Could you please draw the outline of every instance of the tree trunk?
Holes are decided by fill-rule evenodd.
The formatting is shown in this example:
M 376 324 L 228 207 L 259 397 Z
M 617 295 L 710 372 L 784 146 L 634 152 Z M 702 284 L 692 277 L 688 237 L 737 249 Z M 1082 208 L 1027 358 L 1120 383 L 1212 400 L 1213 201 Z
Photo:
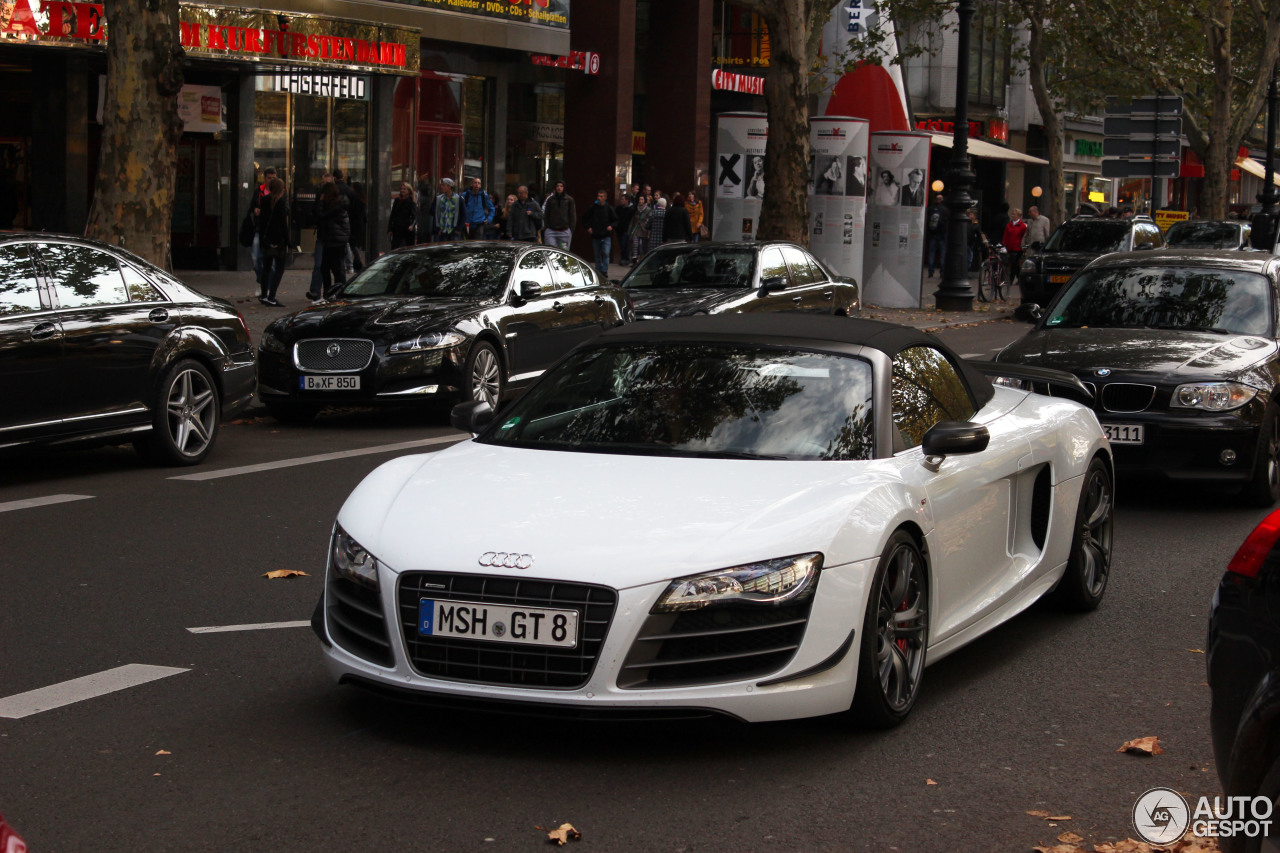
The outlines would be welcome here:
M 94 197 L 88 218 L 87 236 L 124 247 L 161 267 L 170 268 L 170 231 L 174 194 L 177 143 L 183 129 L 176 100 L 183 82 L 178 31 L 178 0 L 106 0 L 105 11 L 110 27 L 107 48 L 108 67 L 103 132 Z
M 1041 211 L 1047 215 L 1052 228 L 1064 222 L 1066 216 L 1063 153 L 1063 127 L 1059 112 L 1049 93 L 1045 73 L 1044 23 L 1048 14 L 1043 1 L 1032 3 L 1027 16 L 1030 25 L 1029 56 L 1028 68 L 1033 95 L 1042 117 L 1044 132 L 1048 142 L 1049 164 L 1049 211 Z
M 1232 0 L 1217 0 L 1213 4 L 1207 34 L 1213 67 L 1213 89 L 1206 150 L 1204 154 L 1205 176 L 1201 197 L 1202 205 L 1201 215 L 1210 219 L 1225 219 L 1227 212 L 1227 181 L 1235 160 L 1234 153 L 1240 140 L 1230 140 L 1232 67 L 1231 34 L 1233 10 Z

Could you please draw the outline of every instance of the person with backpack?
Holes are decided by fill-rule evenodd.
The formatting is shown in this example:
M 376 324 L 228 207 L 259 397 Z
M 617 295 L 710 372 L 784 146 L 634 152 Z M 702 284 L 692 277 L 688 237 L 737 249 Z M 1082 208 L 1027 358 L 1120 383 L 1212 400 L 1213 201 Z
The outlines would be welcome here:
M 949 219 L 949 212 L 943 201 L 943 195 L 936 194 L 933 203 L 926 210 L 926 254 L 929 279 L 934 276 L 935 268 L 941 272 L 945 270 L 945 258 Z

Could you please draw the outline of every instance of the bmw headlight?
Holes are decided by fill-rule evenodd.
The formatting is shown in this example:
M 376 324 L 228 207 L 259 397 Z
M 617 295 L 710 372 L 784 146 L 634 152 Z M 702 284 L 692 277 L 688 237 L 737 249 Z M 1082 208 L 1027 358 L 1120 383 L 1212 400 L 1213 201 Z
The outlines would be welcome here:
M 1170 404 L 1172 408 L 1186 408 L 1217 412 L 1234 410 L 1246 404 L 1258 394 L 1257 390 L 1248 386 L 1231 382 L 1205 382 L 1184 384 L 1177 387 L 1174 392 Z
M 388 350 L 392 353 L 399 353 L 421 351 L 453 347 L 463 343 L 466 339 L 464 335 L 455 331 L 445 331 L 443 332 L 430 332 L 417 337 L 393 343 Z
M 285 343 L 268 327 L 263 333 L 261 338 L 260 347 L 263 351 L 278 353 L 285 353 L 287 350 Z
M 791 602 L 813 594 L 822 561 L 821 553 L 810 553 L 724 569 L 674 580 L 652 608 L 651 613 L 669 613 L 727 604 L 741 604 L 778 605 Z
M 330 563 L 335 572 L 341 576 L 359 584 L 376 589 L 378 584 L 376 559 L 356 541 L 346 533 L 340 525 L 335 525 L 331 542 Z

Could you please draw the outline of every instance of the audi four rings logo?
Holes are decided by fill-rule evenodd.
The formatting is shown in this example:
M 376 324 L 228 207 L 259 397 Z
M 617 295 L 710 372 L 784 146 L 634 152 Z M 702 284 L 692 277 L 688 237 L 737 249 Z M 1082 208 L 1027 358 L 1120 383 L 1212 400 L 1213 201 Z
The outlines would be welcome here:
M 528 569 L 533 565 L 534 559 L 532 555 L 528 554 L 501 552 L 486 552 L 479 557 L 478 562 L 481 566 L 500 568 Z
M 333 358 L 339 355 L 341 348 L 339 344 L 335 342 L 336 343 L 330 343 L 326 348 L 326 354 L 329 358 Z

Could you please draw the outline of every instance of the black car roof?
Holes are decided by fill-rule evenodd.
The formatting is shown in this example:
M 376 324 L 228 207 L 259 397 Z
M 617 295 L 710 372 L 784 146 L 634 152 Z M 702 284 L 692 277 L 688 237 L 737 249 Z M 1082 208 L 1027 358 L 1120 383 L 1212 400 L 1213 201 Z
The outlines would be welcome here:
M 1153 266 L 1176 267 L 1205 267 L 1236 270 L 1275 276 L 1280 260 L 1276 256 L 1266 252 L 1231 249 L 1213 250 L 1189 248 L 1185 249 L 1164 247 L 1153 251 L 1119 252 L 1103 255 L 1089 263 L 1086 270 L 1104 266 L 1113 267 L 1132 267 Z
M 749 313 L 684 317 L 630 324 L 604 332 L 597 340 L 611 343 L 628 341 L 643 342 L 704 340 L 766 345 L 809 343 L 820 349 L 826 344 L 861 346 L 881 351 L 890 358 L 912 346 L 930 346 L 947 353 L 968 384 L 979 408 L 992 398 L 994 392 L 990 382 L 984 375 L 960 358 L 934 336 L 916 328 L 884 322 L 854 318 L 788 313 Z

